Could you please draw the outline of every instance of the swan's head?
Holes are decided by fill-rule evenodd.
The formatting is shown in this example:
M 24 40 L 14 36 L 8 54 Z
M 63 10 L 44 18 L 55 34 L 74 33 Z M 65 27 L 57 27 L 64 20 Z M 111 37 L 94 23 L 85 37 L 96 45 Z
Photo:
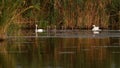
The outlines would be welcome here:
M 38 26 L 36 23 L 36 28 Z
M 95 27 L 95 25 L 92 26 Z

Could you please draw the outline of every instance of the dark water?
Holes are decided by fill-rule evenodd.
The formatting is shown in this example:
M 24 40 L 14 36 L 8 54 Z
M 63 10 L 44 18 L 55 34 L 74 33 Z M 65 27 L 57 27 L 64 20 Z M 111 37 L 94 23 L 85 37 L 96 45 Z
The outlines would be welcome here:
M 109 30 L 105 30 L 95 34 L 91 31 L 84 30 L 80 31 L 78 30 L 70 31 L 72 30 L 69 30 L 65 31 L 54 31 L 38 33 L 37 34 L 33 32 L 29 31 L 21 31 L 17 34 L 8 35 L 7 39 L 3 42 L 0 42 L 0 68 L 120 68 L 120 31 Z

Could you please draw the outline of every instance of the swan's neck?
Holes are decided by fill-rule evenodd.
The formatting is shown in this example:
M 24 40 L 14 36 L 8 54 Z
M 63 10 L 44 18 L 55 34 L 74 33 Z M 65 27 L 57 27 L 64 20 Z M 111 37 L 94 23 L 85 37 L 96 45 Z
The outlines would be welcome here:
M 94 28 L 97 26 L 93 25 Z
M 37 30 L 37 24 L 35 30 L 36 32 Z

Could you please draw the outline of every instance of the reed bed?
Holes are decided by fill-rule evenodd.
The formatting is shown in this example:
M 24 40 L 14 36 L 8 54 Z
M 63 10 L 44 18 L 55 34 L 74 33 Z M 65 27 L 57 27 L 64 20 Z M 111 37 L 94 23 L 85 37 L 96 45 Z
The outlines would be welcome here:
M 120 1 L 118 0 L 98 0 L 100 1 L 92 0 L 44 0 L 46 1 L 42 0 L 11 0 L 7 1 L 5 0 L 1 0 L 0 3 L 0 31 L 6 33 L 9 28 L 10 24 L 15 23 L 17 27 L 18 25 L 19 27 L 19 23 L 18 22 L 23 22 L 27 23 L 27 21 L 32 20 L 32 22 L 28 24 L 37 24 L 42 28 L 46 28 L 49 26 L 57 26 L 57 28 L 62 28 L 60 27 L 69 28 L 81 28 L 90 29 L 92 26 L 94 24 L 101 27 L 102 28 L 109 28 L 110 25 L 117 24 L 120 22 L 119 20 L 120 14 L 120 9 L 119 4 L 120 6 Z M 16 21 L 17 20 L 17 23 Z M 24 27 L 24 24 L 23 25 Z

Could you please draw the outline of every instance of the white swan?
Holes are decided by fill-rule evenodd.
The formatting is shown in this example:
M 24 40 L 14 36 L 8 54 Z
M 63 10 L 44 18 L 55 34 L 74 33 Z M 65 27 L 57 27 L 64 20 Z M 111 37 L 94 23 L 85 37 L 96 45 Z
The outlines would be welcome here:
M 45 30 L 41 29 L 37 29 L 38 25 L 36 23 L 36 27 L 35 32 L 43 32 Z
M 98 28 L 100 27 L 93 25 L 92 31 L 100 31 L 102 30 Z

